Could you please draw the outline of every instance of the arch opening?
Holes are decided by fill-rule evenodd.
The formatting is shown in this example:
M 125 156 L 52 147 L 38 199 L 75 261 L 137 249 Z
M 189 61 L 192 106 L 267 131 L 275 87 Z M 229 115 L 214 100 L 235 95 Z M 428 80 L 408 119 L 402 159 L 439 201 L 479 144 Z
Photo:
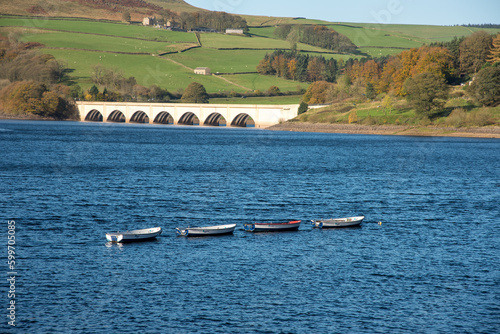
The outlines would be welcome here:
M 181 125 L 195 125 L 195 126 L 199 125 L 200 122 L 198 117 L 193 113 L 192 112 L 188 112 L 184 114 L 183 114 L 181 118 L 179 119 L 178 124 Z
M 204 122 L 204 126 L 227 126 L 227 122 L 223 116 L 221 114 L 217 113 L 213 113 L 209 115 Z
M 131 123 L 149 123 L 149 118 L 147 114 L 143 111 L 136 111 L 132 116 L 130 120 Z
M 231 126 L 240 127 L 255 127 L 255 122 L 248 114 L 242 113 L 235 117 L 231 124 Z
M 172 116 L 168 112 L 162 111 L 155 117 L 154 122 L 154 123 L 159 124 L 174 124 L 174 120 Z
M 93 109 L 86 115 L 85 120 L 86 121 L 99 122 L 103 122 L 103 115 L 97 110 Z
M 115 110 L 108 116 L 107 121 L 110 122 L 126 122 L 126 119 L 124 115 L 121 111 L 117 110 Z

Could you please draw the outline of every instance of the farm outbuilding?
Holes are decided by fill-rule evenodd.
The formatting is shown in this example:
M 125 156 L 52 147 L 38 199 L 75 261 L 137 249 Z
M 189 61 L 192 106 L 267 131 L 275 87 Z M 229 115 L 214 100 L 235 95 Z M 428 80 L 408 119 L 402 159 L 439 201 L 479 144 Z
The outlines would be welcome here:
M 225 33 L 228 34 L 236 34 L 243 35 L 244 33 L 243 29 L 226 29 Z
M 209 67 L 197 67 L 194 71 L 195 74 L 202 75 L 211 75 L 211 71 Z

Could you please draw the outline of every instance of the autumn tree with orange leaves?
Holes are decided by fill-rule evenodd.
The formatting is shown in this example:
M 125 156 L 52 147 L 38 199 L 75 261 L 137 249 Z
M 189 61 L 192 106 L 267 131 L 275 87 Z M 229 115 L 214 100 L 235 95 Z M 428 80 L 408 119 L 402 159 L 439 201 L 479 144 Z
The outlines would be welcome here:
M 500 33 L 493 39 L 492 44 L 492 46 L 490 50 L 488 57 L 487 55 L 487 60 L 490 64 L 494 64 L 500 62 Z
M 448 79 L 454 74 L 453 59 L 451 55 L 447 49 L 442 47 L 434 47 L 424 46 L 417 49 L 415 48 L 403 52 L 396 56 L 397 59 L 392 59 L 387 62 L 382 73 L 378 85 L 379 92 L 387 92 L 392 91 L 397 95 L 404 95 L 403 86 L 406 80 L 423 73 L 432 73 L 443 79 Z

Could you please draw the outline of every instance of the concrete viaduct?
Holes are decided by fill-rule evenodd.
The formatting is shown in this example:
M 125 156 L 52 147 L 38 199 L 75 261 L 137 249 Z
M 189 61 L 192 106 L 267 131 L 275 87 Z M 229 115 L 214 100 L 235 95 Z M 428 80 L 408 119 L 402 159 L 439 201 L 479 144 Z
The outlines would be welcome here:
M 293 118 L 298 115 L 298 105 L 243 105 L 196 104 L 121 102 L 89 102 L 77 101 L 81 121 L 139 123 L 185 125 L 250 127 L 265 128 Z

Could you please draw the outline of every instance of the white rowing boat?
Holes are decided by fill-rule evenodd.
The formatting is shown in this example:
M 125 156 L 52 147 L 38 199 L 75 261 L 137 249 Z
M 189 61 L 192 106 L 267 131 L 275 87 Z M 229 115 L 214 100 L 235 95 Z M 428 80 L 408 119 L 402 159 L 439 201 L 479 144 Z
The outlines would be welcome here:
M 244 224 L 244 227 L 245 231 L 253 232 L 268 231 L 268 232 L 275 231 L 287 231 L 298 230 L 299 227 L 301 222 L 300 220 L 295 220 L 297 221 L 292 221 L 281 223 L 260 223 Z
M 228 224 L 226 225 L 221 225 L 201 227 L 196 227 L 176 228 L 176 233 L 180 236 L 212 236 L 230 234 L 235 230 L 236 224 Z
M 356 216 L 358 217 L 337 218 L 331 219 L 311 220 L 313 227 L 323 228 L 324 227 L 348 227 L 359 226 L 362 222 L 365 217 L 363 216 Z
M 106 239 L 111 242 L 124 242 L 143 241 L 153 239 L 160 235 L 162 231 L 161 227 L 150 228 L 121 232 L 111 233 L 106 233 Z

